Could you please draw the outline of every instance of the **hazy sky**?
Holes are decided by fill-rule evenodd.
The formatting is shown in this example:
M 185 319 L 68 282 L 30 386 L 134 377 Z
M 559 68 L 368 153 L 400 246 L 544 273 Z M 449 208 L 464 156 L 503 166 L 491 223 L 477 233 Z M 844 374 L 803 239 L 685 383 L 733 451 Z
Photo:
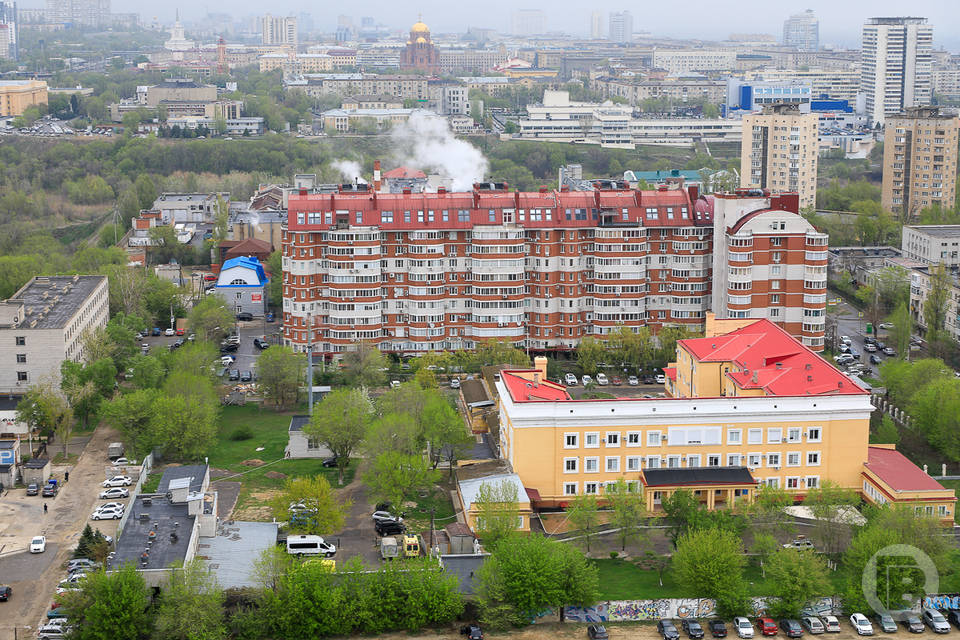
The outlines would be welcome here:
M 927 17 L 934 26 L 935 44 L 960 50 L 960 13 L 952 0 L 809 0 L 797 2 L 778 0 L 742 0 L 731 2 L 712 0 L 684 0 L 680 2 L 623 3 L 618 1 L 584 2 L 580 0 L 485 0 L 481 2 L 451 2 L 447 0 L 421 0 L 412 3 L 393 0 L 359 0 L 349 3 L 322 3 L 306 0 L 278 0 L 267 5 L 257 0 L 234 0 L 229 3 L 204 1 L 188 3 L 180 1 L 180 11 L 187 20 L 200 17 L 207 11 L 229 12 L 239 15 L 260 13 L 267 7 L 274 13 L 305 11 L 311 13 L 317 26 L 323 29 L 334 27 L 338 13 L 351 14 L 358 23 L 360 16 L 368 15 L 391 27 L 405 27 L 416 20 L 419 12 L 432 30 L 442 32 L 463 32 L 469 26 L 509 29 L 511 12 L 518 8 L 541 8 L 547 12 L 548 28 L 583 34 L 589 33 L 590 12 L 597 9 L 606 15 L 608 11 L 627 9 L 633 13 L 635 30 L 643 30 L 666 36 L 723 39 L 732 32 L 781 34 L 783 20 L 792 13 L 813 9 L 820 19 L 821 42 L 855 46 L 859 45 L 859 27 L 868 17 L 910 15 Z M 157 14 L 162 21 L 171 20 L 179 0 L 162 4 L 158 12 L 158 3 L 141 0 L 112 0 L 113 11 L 140 11 L 146 20 Z

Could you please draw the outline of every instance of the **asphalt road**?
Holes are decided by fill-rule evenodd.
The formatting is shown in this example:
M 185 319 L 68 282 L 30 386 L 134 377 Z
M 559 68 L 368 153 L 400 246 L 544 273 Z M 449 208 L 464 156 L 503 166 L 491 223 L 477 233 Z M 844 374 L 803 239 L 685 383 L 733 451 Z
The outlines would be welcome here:
M 844 301 L 834 307 L 837 319 L 837 336 L 846 336 L 851 339 L 853 351 L 860 354 L 859 362 L 870 368 L 866 375 L 874 378 L 878 375 L 878 365 L 870 364 L 869 360 L 870 354 L 865 350 L 866 324 L 866 319 L 858 316 L 859 310 Z M 881 330 L 878 339 L 883 342 L 888 342 L 886 331 Z M 889 358 L 878 351 L 874 353 L 881 361 L 885 361 Z

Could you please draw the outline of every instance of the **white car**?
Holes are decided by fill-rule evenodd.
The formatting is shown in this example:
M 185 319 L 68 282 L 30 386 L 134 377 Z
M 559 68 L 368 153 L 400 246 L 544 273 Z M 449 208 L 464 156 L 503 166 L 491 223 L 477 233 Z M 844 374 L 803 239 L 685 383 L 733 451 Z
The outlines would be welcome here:
M 565 382 L 567 386 L 575 386 L 578 384 L 577 377 L 571 373 L 567 373 L 565 376 Z
M 46 541 L 45 536 L 36 536 L 31 540 L 30 547 L 30 553 L 42 553 L 45 551 Z
M 840 335 L 840 342 L 845 345 L 847 346 L 851 346 L 852 345 L 852 341 L 849 336 L 844 335 Z
M 581 381 L 584 386 L 588 386 L 587 385 L 592 383 L 593 381 L 592 377 L 586 374 L 581 377 Z
M 114 487 L 100 492 L 99 497 L 101 499 L 108 499 L 129 498 L 129 490 L 121 487 Z
M 107 488 L 116 487 L 129 486 L 133 483 L 129 476 L 118 475 L 106 480 L 102 484 L 102 486 Z
M 863 349 L 867 352 L 877 352 L 878 350 L 877 346 L 874 344 L 865 344 Z
M 170 336 L 174 336 L 175 334 L 175 329 L 171 328 L 167 328 L 164 332 L 164 335 L 169 337 Z
M 124 512 L 123 509 L 105 509 L 95 511 L 91 516 L 91 520 L 119 519 L 122 518 Z
M 822 617 L 822 622 L 824 623 L 825 629 L 827 633 L 839 633 L 841 629 L 839 621 L 835 616 L 831 615 L 827 615 Z
M 121 466 L 132 465 L 134 462 L 124 457 L 119 457 L 112 462 L 113 466 Z
M 850 616 L 850 622 L 856 631 L 858 635 L 864 636 L 865 635 L 873 635 L 874 631 L 871 623 L 867 617 L 861 613 L 855 613 Z
M 598 373 L 596 377 L 597 384 L 601 386 L 605 386 L 609 384 L 609 380 L 604 373 Z
M 125 504 L 120 502 L 110 502 L 99 505 L 96 509 L 96 511 L 111 510 L 117 509 L 121 510 L 121 511 L 125 509 Z
M 735 617 L 733 620 L 733 626 L 739 638 L 754 638 L 754 629 L 749 620 L 745 617 Z
M 63 638 L 72 630 L 71 626 L 64 624 L 54 624 L 55 622 L 67 620 L 65 618 L 54 618 L 42 626 L 38 630 L 38 640 L 59 640 Z
M 665 384 L 665 378 L 664 374 L 657 374 L 655 378 L 657 384 Z
M 220 364 L 225 367 L 229 366 L 236 361 L 236 357 L 229 355 L 225 355 L 220 358 Z
M 460 389 L 461 387 L 461 383 L 459 378 L 453 378 L 452 380 L 451 378 L 449 385 L 451 389 Z
M 67 578 L 60 581 L 59 586 L 73 585 L 77 583 L 81 580 L 86 577 L 86 573 L 81 572 L 77 572 L 72 574 Z
M 634 375 L 630 375 L 628 379 L 628 385 L 633 386 L 638 386 L 639 384 L 639 380 L 638 376 Z

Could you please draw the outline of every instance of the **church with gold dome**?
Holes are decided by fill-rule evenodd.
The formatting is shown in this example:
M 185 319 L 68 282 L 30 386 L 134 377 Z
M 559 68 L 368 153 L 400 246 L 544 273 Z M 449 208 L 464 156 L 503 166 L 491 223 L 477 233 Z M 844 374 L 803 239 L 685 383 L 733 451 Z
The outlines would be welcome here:
M 439 52 L 432 43 L 429 28 L 421 20 L 411 27 L 410 35 L 405 48 L 401 53 L 400 60 L 400 68 L 417 69 L 436 74 L 439 70 Z

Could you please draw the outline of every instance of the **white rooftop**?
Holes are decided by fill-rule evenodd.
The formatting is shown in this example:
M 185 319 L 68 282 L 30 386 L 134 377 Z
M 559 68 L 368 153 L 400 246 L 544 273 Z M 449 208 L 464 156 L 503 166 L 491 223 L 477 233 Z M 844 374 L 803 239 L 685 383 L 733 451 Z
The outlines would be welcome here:
M 517 492 L 518 502 L 521 507 L 525 505 L 529 506 L 529 499 L 525 489 L 518 475 L 514 473 L 507 473 L 463 480 L 459 481 L 460 492 L 463 498 L 464 503 L 464 507 L 467 511 L 475 501 L 479 493 L 481 486 L 486 485 L 493 487 L 498 485 L 504 481 L 506 481 L 515 486 Z

